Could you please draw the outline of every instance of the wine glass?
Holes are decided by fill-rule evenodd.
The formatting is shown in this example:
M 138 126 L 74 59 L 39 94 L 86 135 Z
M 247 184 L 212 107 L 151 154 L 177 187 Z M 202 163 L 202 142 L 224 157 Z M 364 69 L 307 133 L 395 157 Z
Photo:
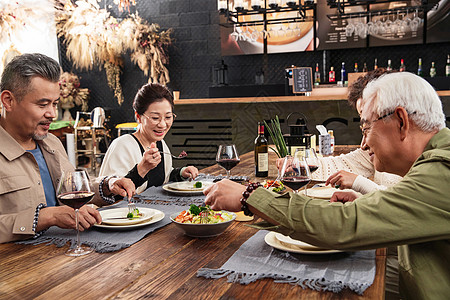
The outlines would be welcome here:
M 216 157 L 216 161 L 220 166 L 226 170 L 228 180 L 230 177 L 230 170 L 237 165 L 240 161 L 238 153 L 234 144 L 230 144 L 232 145 L 219 145 L 219 146 Z
M 319 160 L 317 156 L 316 151 L 312 148 L 306 148 L 305 153 L 305 159 L 307 163 L 311 174 L 315 172 L 319 167 Z
M 287 156 L 285 159 L 289 162 L 281 177 L 281 182 L 286 186 L 292 189 L 294 193 L 298 193 L 298 190 L 302 187 L 307 185 L 311 180 L 311 175 L 304 153 L 300 152 L 297 149 L 294 156 Z M 305 186 L 305 195 L 307 195 L 306 188 Z
M 81 246 L 79 236 L 79 232 L 78 211 L 81 207 L 92 199 L 94 195 L 90 188 L 87 171 L 80 169 L 76 169 L 75 171 L 63 172 L 57 190 L 57 197 L 62 203 L 71 207 L 75 210 L 77 235 L 77 243 L 75 248 L 67 250 L 65 254 L 69 256 L 80 256 L 90 253 L 94 250 L 87 246 Z

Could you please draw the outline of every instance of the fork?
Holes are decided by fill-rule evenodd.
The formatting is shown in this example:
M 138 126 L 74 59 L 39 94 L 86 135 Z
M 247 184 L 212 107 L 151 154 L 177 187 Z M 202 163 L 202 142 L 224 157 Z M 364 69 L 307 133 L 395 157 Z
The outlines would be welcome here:
M 203 224 L 207 224 L 208 222 L 208 211 L 201 211 L 200 214 L 200 223 Z
M 132 200 L 127 197 L 126 197 L 123 199 L 128 201 L 128 213 L 133 213 L 136 208 L 136 206 L 134 202 L 132 202 L 130 201 Z
M 176 156 L 170 153 L 162 151 L 158 151 L 162 154 L 170 155 L 172 158 L 178 159 L 182 159 L 186 157 L 188 155 L 184 155 L 184 156 L 180 154 L 179 156 Z

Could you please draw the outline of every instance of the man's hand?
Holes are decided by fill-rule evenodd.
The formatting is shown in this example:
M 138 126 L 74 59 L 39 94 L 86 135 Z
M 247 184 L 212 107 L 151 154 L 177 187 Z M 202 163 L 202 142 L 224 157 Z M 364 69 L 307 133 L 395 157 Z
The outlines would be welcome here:
M 333 194 L 330 200 L 330 202 L 343 202 L 341 203 L 351 202 L 358 198 L 358 194 L 356 192 L 350 191 L 338 191 Z
M 193 166 L 187 166 L 183 171 L 181 175 L 182 177 L 187 178 L 192 177 L 192 179 L 194 179 L 198 176 L 198 172 L 199 173 L 197 168 Z
M 206 196 L 205 203 L 210 206 L 212 210 L 225 210 L 229 211 L 236 212 L 241 210 L 241 205 L 240 200 L 242 196 L 242 192 L 246 190 L 245 186 L 227 179 L 223 179 L 205 190 L 204 193 Z
M 63 206 L 47 207 L 40 210 L 38 222 L 36 232 L 46 229 L 52 226 L 57 226 L 61 228 L 70 229 L 76 229 L 76 220 L 75 213 L 74 209 L 68 206 L 64 205 Z M 89 228 L 95 224 L 100 224 L 102 221 L 100 214 L 97 210 L 93 208 L 88 205 L 85 205 L 79 209 L 78 216 L 79 230 L 82 231 Z
M 110 192 L 116 195 L 119 195 L 123 197 L 127 196 L 130 200 L 135 193 L 135 186 L 131 179 L 127 178 L 111 178 L 108 182 L 108 187 Z

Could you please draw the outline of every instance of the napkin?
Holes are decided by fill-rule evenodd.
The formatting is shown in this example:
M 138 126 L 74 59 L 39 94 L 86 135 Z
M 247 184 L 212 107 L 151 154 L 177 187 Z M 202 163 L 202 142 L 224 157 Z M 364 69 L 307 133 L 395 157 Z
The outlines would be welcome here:
M 278 283 L 285 283 L 296 284 L 304 288 L 309 288 L 319 291 L 330 291 L 337 293 L 347 288 L 361 295 L 373 283 L 375 275 L 375 250 L 362 251 L 320 255 L 313 255 L 295 254 L 274 249 L 265 243 L 264 238 L 268 231 L 260 230 L 242 245 L 222 267 L 218 269 L 201 268 L 196 276 L 215 279 L 227 276 L 229 282 L 244 284 L 248 284 L 257 280 L 267 278 L 272 278 Z

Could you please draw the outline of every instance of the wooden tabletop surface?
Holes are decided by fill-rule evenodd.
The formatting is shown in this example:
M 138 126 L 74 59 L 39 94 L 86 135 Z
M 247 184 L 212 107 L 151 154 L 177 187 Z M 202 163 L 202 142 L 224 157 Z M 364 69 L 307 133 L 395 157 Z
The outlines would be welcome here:
M 338 294 L 330 292 L 318 292 L 287 284 L 274 283 L 271 279 L 259 280 L 248 285 L 228 283 L 225 278 L 214 280 L 196 276 L 197 270 L 203 267 L 218 268 L 229 259 L 242 244 L 257 231 L 235 221 L 222 235 L 214 238 L 198 239 L 185 236 L 174 224 L 170 224 L 154 232 L 130 247 L 116 252 L 106 253 L 92 253 L 85 256 L 74 258 L 63 255 L 69 246 L 58 248 L 53 245 L 19 245 L 12 243 L 0 244 L 0 299 L 141 299 L 145 298 L 160 299 L 253 299 L 382 299 L 384 296 L 385 252 L 377 249 L 376 264 L 376 275 L 374 283 L 360 296 L 349 290 L 345 290 Z M 253 172 L 253 153 L 248 153 L 241 156 L 241 163 L 232 170 L 232 174 L 252 176 Z M 223 173 L 218 166 L 212 166 L 202 171 L 212 174 Z M 274 177 L 276 170 L 270 169 L 270 175 Z

